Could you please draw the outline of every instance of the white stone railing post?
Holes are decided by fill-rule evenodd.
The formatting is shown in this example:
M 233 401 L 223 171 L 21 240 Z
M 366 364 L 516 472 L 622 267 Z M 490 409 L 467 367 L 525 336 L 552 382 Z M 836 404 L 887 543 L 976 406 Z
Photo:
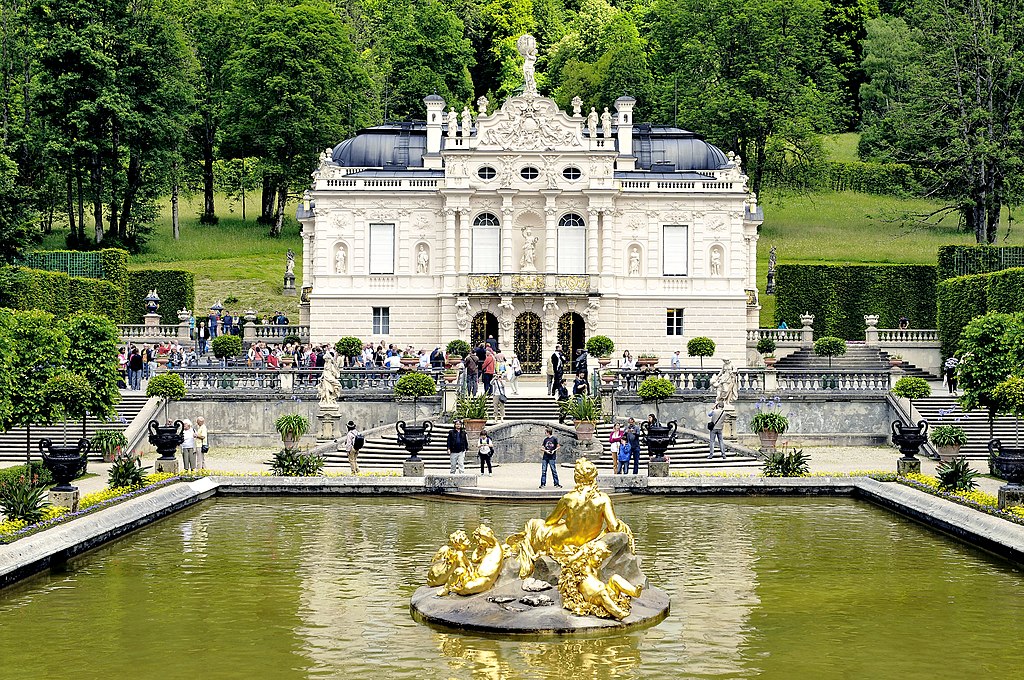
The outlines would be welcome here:
M 764 393 L 772 393 L 777 392 L 779 388 L 778 377 L 778 373 L 774 366 L 767 366 L 764 370 Z
M 879 344 L 879 337 L 877 325 L 879 320 L 879 315 L 864 315 L 864 320 L 866 324 L 865 337 L 865 342 L 868 347 L 877 347 Z
M 812 348 L 814 343 L 813 334 L 813 324 L 815 316 L 808 312 L 806 312 L 799 317 L 802 324 L 801 333 L 801 347 L 806 348 Z

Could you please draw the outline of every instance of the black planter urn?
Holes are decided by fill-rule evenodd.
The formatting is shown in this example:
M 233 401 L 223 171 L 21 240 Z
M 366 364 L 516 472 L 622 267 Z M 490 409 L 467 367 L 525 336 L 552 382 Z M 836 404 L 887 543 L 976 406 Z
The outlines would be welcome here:
M 160 455 L 160 460 L 174 460 L 177 447 L 185 441 L 183 435 L 184 423 L 178 419 L 170 426 L 160 426 L 157 420 L 151 420 L 149 424 L 149 443 L 154 445 Z
M 66 446 L 55 446 L 49 438 L 40 439 L 38 444 L 44 464 L 56 483 L 52 490 L 59 492 L 71 492 L 76 489 L 70 483 L 86 471 L 88 453 L 90 449 L 90 442 L 84 438 L 80 439 L 74 445 Z
M 917 425 L 906 424 L 899 420 L 892 421 L 892 443 L 898 447 L 905 460 L 915 460 L 921 446 L 927 441 L 928 423 L 922 419 Z
M 419 461 L 418 453 L 427 445 L 431 442 L 432 424 L 429 420 L 419 424 L 408 424 L 404 421 L 398 421 L 396 424 L 397 438 L 399 445 L 404 446 L 410 455 L 409 461 Z
M 655 462 L 661 462 L 665 461 L 665 453 L 667 449 L 676 439 L 677 421 L 673 420 L 665 424 L 657 423 L 651 426 L 648 422 L 641 423 L 641 442 L 647 445 L 649 454 Z
M 991 470 L 993 474 L 1006 480 L 1010 485 L 1024 485 L 1024 449 L 1005 447 L 998 438 L 989 441 L 988 447 L 990 455 L 989 461 Z

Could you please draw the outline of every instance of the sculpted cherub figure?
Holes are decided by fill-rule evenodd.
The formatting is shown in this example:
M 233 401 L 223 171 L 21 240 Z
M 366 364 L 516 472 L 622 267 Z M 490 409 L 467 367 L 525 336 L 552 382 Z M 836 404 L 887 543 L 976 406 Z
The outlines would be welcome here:
M 613 575 L 607 582 L 602 582 L 598 575 L 598 571 L 603 563 L 610 555 L 610 550 L 600 541 L 595 541 L 584 546 L 577 552 L 566 560 L 561 570 L 558 585 L 558 589 L 565 607 L 577 615 L 593 615 L 621 620 L 630 614 L 630 598 L 639 597 L 643 589 L 642 585 L 634 585 L 618 574 Z
M 441 547 L 432 558 L 428 573 L 427 582 L 429 586 L 439 586 L 446 585 L 454 572 L 459 569 L 465 569 L 470 566 L 469 555 L 470 543 L 467 534 L 462 530 L 458 530 L 449 534 L 449 541 L 447 545 Z M 443 592 L 439 594 L 447 594 Z

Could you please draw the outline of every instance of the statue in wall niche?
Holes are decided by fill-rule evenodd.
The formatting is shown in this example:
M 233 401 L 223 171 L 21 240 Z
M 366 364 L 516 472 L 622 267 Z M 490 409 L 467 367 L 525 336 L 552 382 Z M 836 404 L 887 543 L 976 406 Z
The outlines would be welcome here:
M 347 255 L 345 247 L 343 246 L 338 248 L 335 258 L 335 269 L 336 273 L 341 274 L 347 273 Z
M 600 303 L 600 299 L 593 297 L 588 299 L 588 307 L 580 313 L 584 318 L 587 332 L 592 335 L 597 332 Z
M 607 107 L 605 107 L 604 111 L 601 115 L 601 120 L 602 134 L 604 138 L 609 138 L 612 136 L 611 115 Z
M 469 301 L 465 298 L 458 298 L 456 302 L 456 324 L 460 331 L 464 331 L 469 328 L 470 320 L 469 310 L 470 308 Z
M 638 248 L 634 246 L 630 251 L 629 260 L 629 276 L 640 276 L 640 253 Z
M 594 107 L 592 107 L 587 117 L 587 127 L 590 138 L 594 140 L 597 136 L 597 129 L 599 116 Z
M 516 44 L 518 52 L 524 58 L 523 69 L 524 82 L 523 87 L 523 96 L 538 96 L 537 86 L 535 78 L 535 66 L 537 59 L 537 47 L 535 38 L 531 35 L 525 34 L 518 39 Z
M 295 254 L 292 249 L 288 249 L 286 257 L 286 275 L 294 275 L 295 259 Z
M 419 247 L 417 254 L 417 274 L 429 274 L 429 253 L 426 245 L 422 244 Z
M 716 401 L 722 403 L 724 411 L 730 411 L 735 410 L 734 402 L 738 398 L 739 386 L 739 382 L 737 373 L 730 359 L 724 359 L 722 370 L 711 379 L 711 387 L 716 389 Z
M 472 115 L 468 106 L 465 106 L 461 114 L 462 124 L 462 137 L 469 137 L 471 133 L 472 123 Z
M 530 227 L 523 227 L 522 234 L 524 240 L 522 248 L 521 265 L 521 271 L 528 272 L 536 272 L 535 260 L 536 254 L 536 247 L 539 241 L 538 237 L 534 235 Z
M 722 258 L 721 251 L 717 248 L 712 248 L 710 255 L 710 276 L 721 276 L 722 272 Z
M 447 133 L 449 138 L 455 138 L 458 133 L 458 115 L 453 106 L 451 107 L 447 116 L 447 127 L 448 125 Z

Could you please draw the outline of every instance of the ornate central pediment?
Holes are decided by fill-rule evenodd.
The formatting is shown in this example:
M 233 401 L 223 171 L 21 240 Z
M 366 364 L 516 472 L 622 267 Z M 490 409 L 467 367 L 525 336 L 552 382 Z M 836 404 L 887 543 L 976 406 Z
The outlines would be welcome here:
M 516 151 L 567 151 L 583 149 L 582 125 L 584 119 L 575 119 L 561 110 L 553 100 L 542 97 L 528 97 L 522 96 L 507 99 L 500 110 L 489 116 L 479 118 L 477 124 L 478 149 L 485 150 Z

